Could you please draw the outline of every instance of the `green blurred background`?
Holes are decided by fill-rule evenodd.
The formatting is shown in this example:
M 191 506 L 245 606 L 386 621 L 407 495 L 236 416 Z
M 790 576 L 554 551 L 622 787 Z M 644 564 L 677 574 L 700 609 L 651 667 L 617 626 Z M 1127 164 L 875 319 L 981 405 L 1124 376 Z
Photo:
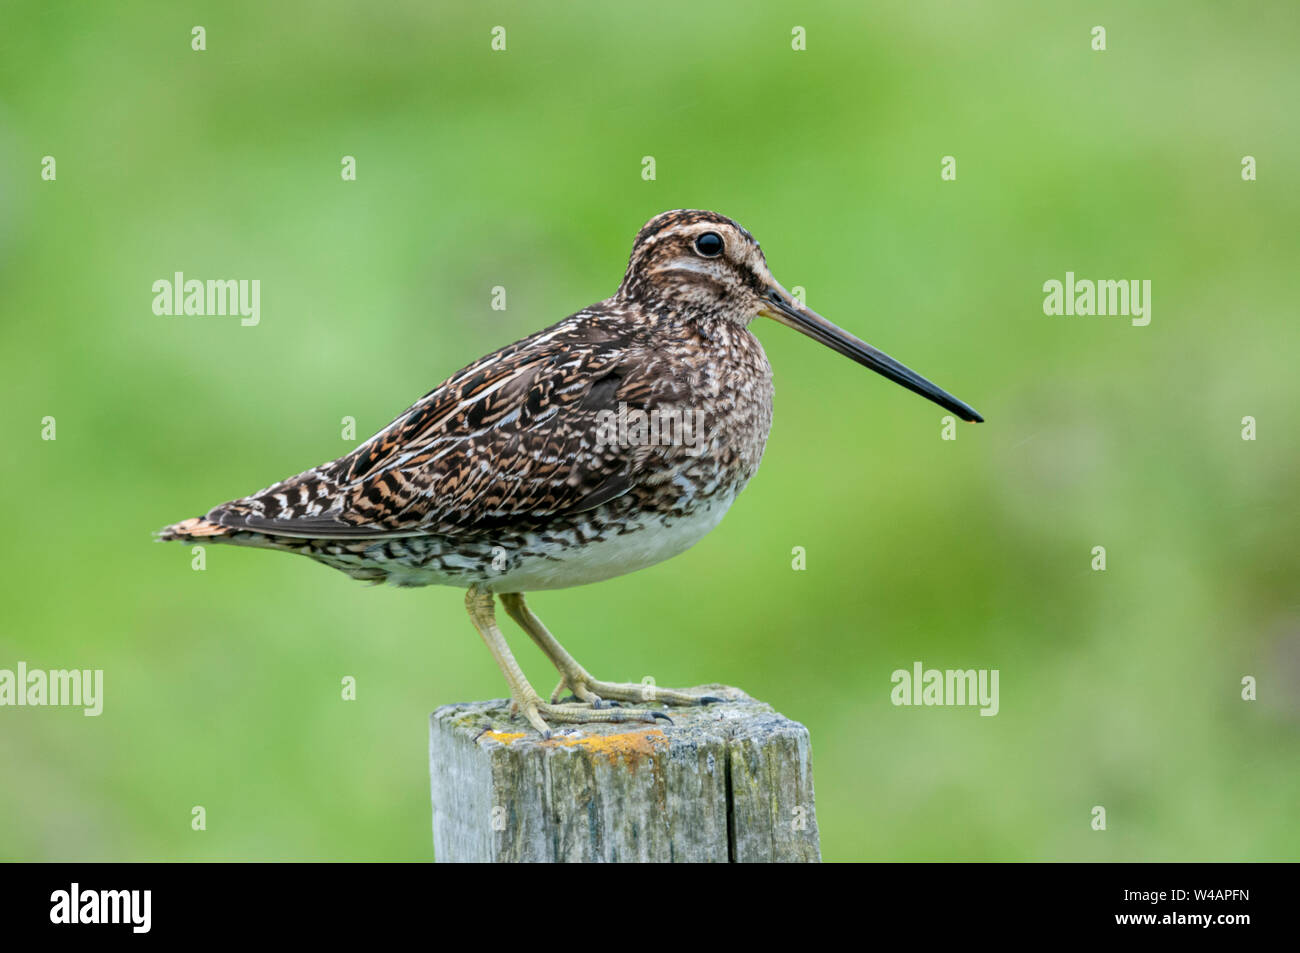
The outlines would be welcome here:
M 776 370 L 777 408 L 764 466 L 720 528 L 685 555 L 641 573 L 532 600 L 555 633 L 600 678 L 736 684 L 811 728 L 823 849 L 826 859 L 1223 860 L 1300 857 L 1300 600 L 1297 596 L 1297 308 L 1300 12 L 1294 4 L 1128 3 L 971 5 L 900 0 L 877 4 L 488 4 L 58 4 L 5 9 L 0 36 L 0 347 L 6 509 L 0 571 L 0 667 L 104 668 L 106 710 L 0 709 L 0 857 L 8 859 L 430 859 L 426 716 L 439 703 L 502 696 L 505 686 L 452 589 L 368 588 L 303 558 L 212 546 L 199 573 L 186 546 L 153 544 L 150 531 L 350 450 L 339 421 L 354 415 L 362 440 L 459 366 L 613 292 L 637 227 L 662 209 L 705 206 L 735 217 L 759 238 L 780 281 L 806 287 L 809 304 L 975 405 L 989 421 L 941 441 L 939 409 L 769 321 L 755 327 Z M 1002 712 L 891 706 L 889 673 L 919 660 L 931 668 L 999 668 Z M 178 270 L 193 278 L 260 278 L 262 319 L 154 316 L 151 283 Z M 1152 280 L 1152 320 L 1043 316 L 1043 281 L 1078 276 Z M 545 661 L 514 628 L 505 630 L 539 689 L 553 682 Z M 1240 700 L 1242 676 L 1258 677 L 1259 701 Z M 1241 156 L 1257 157 L 1259 181 L 1242 182 Z M 340 180 L 341 156 L 356 156 L 358 181 Z M 492 286 L 508 288 L 508 311 L 490 310 Z M 507 27 L 507 52 L 488 49 L 494 25 Z M 957 157 L 957 181 L 940 181 L 940 158 Z M 342 676 L 358 678 L 357 701 L 340 700 Z M 1094 804 L 1108 809 L 1108 831 L 1089 828 Z M 1108 549 L 1108 571 L 1089 569 L 1094 545 Z M 192 806 L 207 808 L 207 831 L 190 830 Z M 207 51 L 190 50 L 193 25 L 207 28 Z M 1258 441 L 1240 439 L 1244 415 L 1258 419 Z M 807 51 L 791 51 L 792 26 L 807 28 Z M 1096 24 L 1107 27 L 1107 52 L 1089 48 Z M 657 181 L 641 180 L 642 156 L 657 158 Z M 43 155 L 56 157 L 57 181 L 40 179 Z M 57 441 L 39 439 L 44 416 L 57 418 Z M 807 571 L 791 570 L 794 546 L 806 548 Z

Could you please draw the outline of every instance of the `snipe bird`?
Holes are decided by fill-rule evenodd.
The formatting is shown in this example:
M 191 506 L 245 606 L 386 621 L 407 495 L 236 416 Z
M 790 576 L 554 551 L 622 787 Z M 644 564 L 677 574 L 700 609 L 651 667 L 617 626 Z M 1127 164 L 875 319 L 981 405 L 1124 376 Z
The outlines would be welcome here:
M 467 610 L 509 685 L 514 704 L 538 732 L 549 736 L 548 724 L 666 718 L 646 700 L 679 706 L 717 700 L 686 693 L 597 680 L 560 645 L 525 602 L 525 593 L 583 585 L 642 569 L 684 552 L 715 527 L 758 468 L 772 420 L 773 388 L 770 363 L 749 325 L 760 314 L 787 325 L 969 421 L 983 420 L 971 407 L 801 304 L 772 277 L 757 240 L 737 223 L 713 211 L 677 210 L 656 215 L 637 233 L 622 283 L 613 296 L 464 367 L 347 455 L 159 531 L 160 539 L 232 544 L 300 553 L 359 579 L 404 586 L 451 585 L 467 588 Z M 528 683 L 495 621 L 494 597 L 544 652 L 562 676 L 548 704 Z M 558 702 L 566 687 L 577 701 Z

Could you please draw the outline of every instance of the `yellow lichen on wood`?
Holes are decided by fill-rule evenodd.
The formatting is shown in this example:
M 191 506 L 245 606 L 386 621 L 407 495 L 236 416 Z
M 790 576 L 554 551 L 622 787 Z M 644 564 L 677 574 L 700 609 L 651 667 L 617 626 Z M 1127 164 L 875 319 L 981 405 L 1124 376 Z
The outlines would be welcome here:
M 618 761 L 632 763 L 643 757 L 650 757 L 669 742 L 661 729 L 652 728 L 647 730 L 609 734 L 598 734 L 583 736 L 556 736 L 539 743 L 546 747 L 579 747 L 612 763 Z M 528 735 L 524 732 L 504 732 L 488 729 L 482 733 L 482 737 L 507 746 Z
M 581 747 L 612 762 L 617 761 L 633 762 L 642 757 L 651 757 L 658 750 L 668 744 L 662 730 L 653 728 L 641 731 L 582 737 L 555 737 L 543 743 L 550 746 Z
M 525 736 L 524 732 L 498 732 L 492 729 L 488 729 L 482 733 L 482 736 L 506 745 L 510 744 L 514 741 Z

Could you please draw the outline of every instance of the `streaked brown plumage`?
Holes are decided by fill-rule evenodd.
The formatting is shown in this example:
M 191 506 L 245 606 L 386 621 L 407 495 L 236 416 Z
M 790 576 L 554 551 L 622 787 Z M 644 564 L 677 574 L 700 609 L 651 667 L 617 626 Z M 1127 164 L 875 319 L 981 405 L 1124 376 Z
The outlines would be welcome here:
M 714 212 L 681 210 L 657 215 L 638 233 L 623 282 L 614 296 L 466 366 L 349 454 L 160 531 L 161 539 L 218 542 L 298 552 L 359 578 L 402 585 L 450 584 L 468 587 L 470 613 L 505 673 L 515 700 L 537 730 L 546 732 L 544 717 L 562 722 L 660 717 L 661 712 L 603 708 L 601 698 L 645 702 L 644 686 L 597 682 L 567 654 L 524 605 L 522 592 L 584 584 L 648 566 L 687 549 L 714 526 L 758 467 L 771 422 L 772 382 L 766 355 L 747 325 L 758 314 L 773 316 L 973 421 L 980 418 L 968 407 L 795 302 L 772 277 L 757 242 L 741 226 Z M 519 672 L 491 615 L 493 593 L 548 654 L 580 704 L 543 704 Z M 639 412 L 669 420 L 673 412 L 697 414 L 702 425 L 694 441 L 610 440 L 609 417 Z M 686 704 L 700 699 L 661 690 L 653 700 Z

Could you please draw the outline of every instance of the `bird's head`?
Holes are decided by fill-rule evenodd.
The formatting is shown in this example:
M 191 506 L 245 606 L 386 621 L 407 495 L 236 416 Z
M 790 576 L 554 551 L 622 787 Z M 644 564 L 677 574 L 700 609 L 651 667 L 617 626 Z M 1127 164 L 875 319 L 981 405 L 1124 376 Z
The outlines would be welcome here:
M 637 233 L 625 276 L 616 297 L 645 308 L 668 311 L 686 318 L 732 321 L 746 327 L 757 316 L 767 316 L 804 334 L 969 421 L 980 422 L 984 419 L 971 407 L 800 303 L 772 276 L 758 242 L 745 228 L 721 214 L 702 210 L 673 210 L 656 215 Z
M 656 215 L 638 232 L 619 294 L 651 309 L 656 306 L 692 317 L 723 318 L 747 325 L 761 310 L 768 285 L 775 284 L 757 240 L 739 224 L 720 214 L 699 210 L 673 210 Z

